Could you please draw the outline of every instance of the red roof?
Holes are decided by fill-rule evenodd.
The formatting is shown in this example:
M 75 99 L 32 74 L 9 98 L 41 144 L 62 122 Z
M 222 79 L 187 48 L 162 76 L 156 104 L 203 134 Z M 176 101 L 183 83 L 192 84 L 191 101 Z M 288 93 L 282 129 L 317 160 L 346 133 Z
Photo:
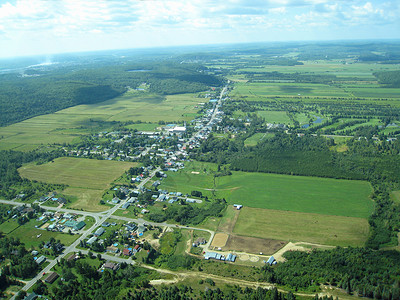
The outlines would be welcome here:
M 123 255 L 127 255 L 127 256 L 131 255 L 131 251 L 125 248 L 124 250 L 123 248 Z
M 140 246 L 139 245 L 135 245 L 134 249 L 137 250 Z

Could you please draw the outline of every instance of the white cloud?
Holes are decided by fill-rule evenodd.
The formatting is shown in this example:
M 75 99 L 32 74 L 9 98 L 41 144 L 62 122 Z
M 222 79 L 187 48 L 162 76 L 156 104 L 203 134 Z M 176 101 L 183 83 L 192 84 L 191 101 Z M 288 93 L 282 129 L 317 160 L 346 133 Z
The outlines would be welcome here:
M 163 1 L 111 0 L 18 0 L 11 2 L 11 0 L 0 5 L 0 43 L 8 38 L 7 46 L 0 50 L 2 56 L 7 51 L 22 51 L 20 45 L 22 40 L 35 40 L 40 45 L 57 49 L 58 45 L 64 46 L 68 43 L 71 48 L 92 49 L 98 45 L 92 41 L 103 39 L 103 44 L 129 47 L 129 40 L 136 41 L 131 46 L 159 44 L 207 43 L 225 41 L 239 42 L 273 37 L 293 39 L 302 39 L 305 32 L 314 32 L 313 36 L 324 38 L 337 35 L 340 30 L 358 37 L 360 32 L 372 36 L 378 26 L 387 28 L 386 32 L 390 32 L 392 36 L 400 38 L 399 25 L 400 10 L 398 0 L 388 0 L 384 2 L 377 0 L 341 0 L 337 1 L 323 0 L 170 0 Z M 323 34 L 315 28 L 320 26 L 326 30 Z

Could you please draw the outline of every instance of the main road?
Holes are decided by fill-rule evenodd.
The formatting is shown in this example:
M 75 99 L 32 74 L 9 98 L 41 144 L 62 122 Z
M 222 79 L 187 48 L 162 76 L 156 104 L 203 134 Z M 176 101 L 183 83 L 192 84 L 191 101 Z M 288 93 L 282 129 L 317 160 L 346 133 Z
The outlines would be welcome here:
M 215 232 L 211 230 L 200 228 L 185 226 L 181 226 L 176 224 L 160 223 L 146 221 L 143 219 L 135 219 L 112 215 L 127 201 L 125 200 L 116 205 L 112 208 L 106 211 L 97 213 L 56 207 L 40 206 L 45 209 L 60 212 L 65 212 L 79 214 L 81 215 L 94 217 L 95 223 L 88 229 L 84 230 L 79 238 L 78 238 L 70 245 L 54 260 L 46 260 L 50 263 L 36 275 L 36 276 L 26 283 L 22 290 L 27 291 L 45 274 L 49 272 L 57 263 L 60 259 L 65 257 L 69 253 L 77 251 L 77 246 L 103 223 L 110 218 L 143 224 L 145 223 L 154 226 L 159 226 L 175 228 L 182 228 L 192 230 L 198 230 L 205 231 L 210 233 L 210 238 L 205 248 L 208 249 L 215 234 Z M 222 98 L 227 90 L 227 86 L 225 86 L 220 93 L 219 99 L 214 108 L 207 126 L 211 125 L 217 115 L 220 106 L 222 102 Z M 162 169 L 158 167 L 150 173 L 148 177 L 143 180 L 138 186 L 139 189 L 145 185 L 154 175 Z M 0 200 L 0 203 L 19 206 L 27 205 L 16 201 Z M 184 145 L 186 146 L 198 136 L 206 128 L 202 128 L 191 137 Z M 102 256 L 111 260 L 118 261 L 127 261 L 127 260 L 103 254 Z M 149 150 L 146 149 L 143 154 L 145 155 Z M 15 299 L 15 295 L 11 298 L 11 299 Z

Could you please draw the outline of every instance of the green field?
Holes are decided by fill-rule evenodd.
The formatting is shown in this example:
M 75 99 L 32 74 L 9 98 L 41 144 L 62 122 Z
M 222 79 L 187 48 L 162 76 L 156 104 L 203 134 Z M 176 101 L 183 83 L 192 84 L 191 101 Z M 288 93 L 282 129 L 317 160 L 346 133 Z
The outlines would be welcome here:
M 79 199 L 71 205 L 71 208 L 80 208 L 94 211 L 105 210 L 104 206 L 99 205 L 99 201 L 103 192 L 110 187 L 110 183 L 119 177 L 123 173 L 131 167 L 137 164 L 132 163 L 113 161 L 62 157 L 46 164 L 41 165 L 29 164 L 24 166 L 19 169 L 21 176 L 29 179 L 51 183 L 65 184 L 70 186 L 63 192 L 67 195 L 75 196 Z
M 368 198 L 372 190 L 369 182 L 359 181 L 341 180 L 325 178 L 258 173 L 232 172 L 231 176 L 216 177 L 215 197 L 224 198 L 231 204 L 236 203 L 256 208 L 260 208 L 331 215 L 366 218 L 373 212 L 373 202 Z M 159 187 L 171 191 L 180 191 L 184 193 L 189 193 L 193 190 L 198 190 L 209 196 L 214 188 L 212 172 L 216 170 L 216 165 L 194 162 L 186 164 L 185 169 L 178 172 L 168 172 L 168 176 Z M 193 174 L 196 170 L 201 174 Z
M 347 97 L 351 96 L 349 93 L 344 91 L 343 89 L 328 85 L 321 84 L 303 83 L 236 83 L 234 91 L 234 95 L 249 96 L 249 97 L 253 96 L 255 98 L 251 100 L 261 100 L 263 100 L 262 97 L 279 96 L 312 96 L 335 97 Z
M 264 140 L 264 139 L 268 139 L 274 136 L 274 134 L 272 133 L 255 133 L 255 134 L 248 138 L 244 141 L 245 146 L 253 146 L 257 145 L 258 142 Z
M 182 94 L 166 96 L 162 96 L 132 92 L 128 92 L 120 97 L 100 103 L 88 105 L 80 105 L 65 109 L 52 114 L 39 116 L 5 127 L 0 127 L 0 150 L 14 149 L 15 150 L 31 150 L 36 148 L 42 144 L 57 143 L 70 143 L 77 139 L 81 135 L 100 131 L 111 128 L 112 124 L 105 122 L 118 121 L 136 121 L 140 120 L 146 122 L 171 121 L 188 121 L 192 119 L 192 114 L 198 113 L 196 106 L 199 101 L 196 94 Z M 155 124 L 147 124 L 144 129 L 141 124 L 134 124 L 130 126 L 139 130 L 154 130 Z
M 257 111 L 257 115 L 265 119 L 266 123 L 286 124 L 290 124 L 292 123 L 285 111 Z
M 71 235 L 66 233 L 56 232 L 49 231 L 35 228 L 35 225 L 41 224 L 35 220 L 31 220 L 23 225 L 19 225 L 16 219 L 10 219 L 0 225 L 0 231 L 11 237 L 18 238 L 22 241 L 28 249 L 34 247 L 38 249 L 40 242 L 47 242 L 52 237 L 57 240 L 59 239 L 64 245 L 68 246 L 78 238 L 78 235 Z
M 332 216 L 316 214 L 253 208 L 244 207 L 241 211 L 238 219 L 234 228 L 234 233 L 241 235 L 290 241 L 295 242 L 307 242 L 319 244 L 339 246 L 363 246 L 369 234 L 369 225 L 367 219 L 348 217 Z

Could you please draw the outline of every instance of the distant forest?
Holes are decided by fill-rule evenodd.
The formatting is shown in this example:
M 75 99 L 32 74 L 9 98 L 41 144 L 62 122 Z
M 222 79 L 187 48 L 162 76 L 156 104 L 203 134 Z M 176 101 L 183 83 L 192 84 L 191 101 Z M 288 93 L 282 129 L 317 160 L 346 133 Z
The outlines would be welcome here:
M 0 126 L 9 125 L 37 115 L 51 113 L 65 108 L 81 104 L 92 104 L 115 98 L 125 92 L 129 88 L 136 88 L 144 82 L 149 86 L 149 92 L 165 95 L 172 94 L 197 92 L 206 90 L 210 86 L 218 86 L 222 83 L 218 77 L 206 74 L 205 69 L 195 64 L 157 63 L 152 62 L 142 65 L 90 66 L 81 66 L 58 68 L 48 71 L 40 67 L 27 69 L 23 75 L 17 73 L 0 75 L 0 109 L 1 113 Z

